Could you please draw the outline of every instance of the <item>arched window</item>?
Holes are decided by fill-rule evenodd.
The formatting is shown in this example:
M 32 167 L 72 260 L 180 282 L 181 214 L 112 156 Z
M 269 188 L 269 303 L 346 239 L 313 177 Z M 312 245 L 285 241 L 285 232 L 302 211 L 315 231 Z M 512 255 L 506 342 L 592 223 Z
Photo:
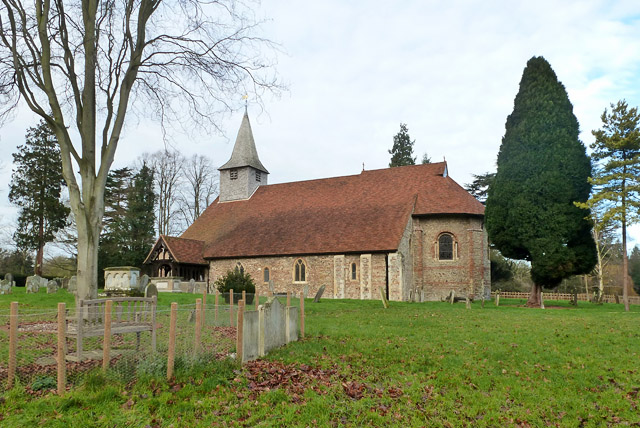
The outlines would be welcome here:
M 303 260 L 302 259 L 298 259 L 295 263 L 294 270 L 294 282 L 306 282 L 306 266 Z
M 356 263 L 352 263 L 351 266 L 351 280 L 355 280 L 354 281 L 357 279 L 357 267 Z
M 453 236 L 449 234 L 443 233 L 438 239 L 438 256 L 439 260 L 454 260 L 454 243 Z
M 244 268 L 243 266 L 239 261 L 236 265 L 235 269 L 241 273 L 242 274 L 244 274 Z
M 268 283 L 270 279 L 270 269 L 267 267 L 265 267 L 263 271 L 263 280 L 266 284 L 267 281 Z

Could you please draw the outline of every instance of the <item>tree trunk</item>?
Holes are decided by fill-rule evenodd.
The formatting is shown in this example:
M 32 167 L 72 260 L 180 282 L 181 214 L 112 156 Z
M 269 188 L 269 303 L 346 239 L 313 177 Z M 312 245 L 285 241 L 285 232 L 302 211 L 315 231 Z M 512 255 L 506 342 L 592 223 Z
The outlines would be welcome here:
M 625 311 L 629 312 L 628 286 L 629 286 L 628 281 L 629 276 L 628 271 L 628 260 L 626 240 L 626 220 L 627 219 L 623 218 L 622 225 L 622 234 L 623 266 L 623 300 Z
M 541 304 L 541 298 L 542 286 L 537 284 L 532 284 L 530 295 L 527 302 L 527 307 L 534 307 L 539 308 Z
M 97 298 L 97 294 L 98 274 L 97 270 L 98 258 L 98 243 L 100 230 L 94 226 L 95 222 L 89 222 L 83 213 L 73 213 L 79 217 L 76 217 L 78 234 L 77 274 L 77 299 L 93 299 Z

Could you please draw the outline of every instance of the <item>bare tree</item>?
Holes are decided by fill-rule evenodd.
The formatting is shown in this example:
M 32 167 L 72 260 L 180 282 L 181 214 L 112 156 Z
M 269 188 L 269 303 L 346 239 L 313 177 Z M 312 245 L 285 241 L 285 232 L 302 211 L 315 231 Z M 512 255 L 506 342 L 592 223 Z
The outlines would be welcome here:
M 83 0 L 76 2 L 60 0 L 0 0 L 0 116 L 6 119 L 19 105 L 25 104 L 43 119 L 55 133 L 61 149 L 64 177 L 68 185 L 71 205 L 78 229 L 78 298 L 96 298 L 98 241 L 102 225 L 105 183 L 117 149 L 128 112 L 133 111 L 159 119 L 163 125 L 177 123 L 187 129 L 192 129 L 192 120 L 210 124 L 214 114 L 231 108 L 227 101 L 234 94 L 254 92 L 258 98 L 264 89 L 276 89 L 275 79 L 267 75 L 272 65 L 263 59 L 261 49 L 270 43 L 254 36 L 257 25 L 250 11 L 232 0 L 183 0 L 175 2 L 156 0 L 127 0 L 115 1 Z
M 145 154 L 143 157 L 153 172 L 155 190 L 157 197 L 156 207 L 157 211 L 157 230 L 160 235 L 172 235 L 182 231 L 183 229 L 178 217 L 179 209 L 179 202 L 183 181 L 183 170 L 185 163 L 185 159 L 180 153 L 175 150 L 165 150 L 156 152 L 150 155 Z
M 183 216 L 184 222 L 187 227 L 193 223 L 208 206 L 218 194 L 219 175 L 210 158 L 202 155 L 195 154 L 185 162 L 183 171 L 185 180 L 182 191 L 180 203 L 180 210 Z

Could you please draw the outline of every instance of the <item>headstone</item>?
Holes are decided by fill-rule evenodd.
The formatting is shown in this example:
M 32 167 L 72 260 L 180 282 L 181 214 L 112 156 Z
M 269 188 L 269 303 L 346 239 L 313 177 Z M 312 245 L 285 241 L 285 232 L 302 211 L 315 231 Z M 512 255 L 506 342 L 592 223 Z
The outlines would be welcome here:
M 306 299 L 308 295 L 309 285 L 307 284 L 306 283 L 303 289 L 303 297 Z
M 383 288 L 379 288 L 382 302 L 385 309 L 387 309 L 389 306 L 386 296 L 385 290 Z
M 275 292 L 273 280 L 270 279 L 268 283 L 269 289 L 269 290 L 272 295 L 276 293 Z
M 38 293 L 41 283 L 41 277 L 35 275 L 33 276 L 28 276 L 26 280 L 26 293 Z
M 44 288 L 47 287 L 49 280 L 47 278 L 41 277 L 40 278 L 40 288 Z
M 146 290 L 150 279 L 148 275 L 144 274 L 139 278 L 138 287 L 137 287 L 140 292 L 144 292 L 146 295 Z M 157 288 L 156 291 L 157 293 Z
M 144 296 L 148 298 L 151 297 L 155 296 L 157 297 L 158 296 L 158 292 L 157 287 L 153 284 L 148 284 L 145 288 L 144 292 Z
M 320 300 L 323 294 L 325 289 L 325 285 L 322 285 L 316 294 L 314 298 L 314 303 L 318 303 Z
M 67 290 L 68 290 L 69 282 L 69 278 L 67 277 L 65 277 L 61 279 L 61 288 Z
M 4 279 L 9 281 L 10 284 L 12 284 L 14 280 L 14 278 L 12 274 L 10 273 L 6 273 Z
M 193 293 L 195 292 L 195 288 L 196 284 L 195 280 L 192 278 L 189 282 L 188 289 L 188 293 Z
M 9 280 L 5 279 L 4 279 L 0 281 L 0 295 L 8 294 L 12 293 L 11 292 L 12 283 Z
M 47 293 L 56 293 L 58 290 L 58 282 L 54 280 L 49 280 L 47 283 Z
M 73 276 L 69 279 L 68 286 L 68 292 L 72 293 L 76 293 L 77 291 L 77 276 Z

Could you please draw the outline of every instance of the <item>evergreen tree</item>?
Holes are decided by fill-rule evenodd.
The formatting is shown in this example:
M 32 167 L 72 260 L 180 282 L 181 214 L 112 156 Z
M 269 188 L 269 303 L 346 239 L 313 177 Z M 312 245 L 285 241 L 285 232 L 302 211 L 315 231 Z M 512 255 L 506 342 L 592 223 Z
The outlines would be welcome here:
M 629 109 L 627 104 L 623 99 L 615 105 L 611 104 L 611 113 L 605 110 L 601 117 L 603 124 L 602 129 L 591 131 L 595 137 L 595 142 L 591 144 L 592 152 L 592 158 L 597 164 L 593 178 L 589 181 L 594 185 L 595 191 L 588 203 L 600 206 L 603 212 L 603 221 L 620 225 L 622 229 L 623 267 L 623 272 L 629 272 L 626 242 L 626 226 L 639 221 L 640 198 L 640 116 L 636 108 Z M 623 275 L 623 299 L 626 311 L 629 310 L 628 295 L 629 287 L 627 275 Z
M 14 163 L 15 167 L 13 171 L 10 186 L 9 198 L 10 202 L 19 207 L 18 227 L 14 235 L 17 246 L 22 249 L 36 250 L 36 257 L 35 274 L 42 275 L 43 251 L 45 244 L 54 240 L 56 232 L 66 225 L 68 215 L 70 211 L 60 200 L 62 188 L 65 184 L 62 174 L 62 166 L 60 152 L 55 136 L 47 125 L 42 120 L 37 127 L 29 128 L 26 135 L 26 143 L 18 147 L 18 152 L 13 154 Z
M 629 258 L 629 274 L 631 277 L 633 282 L 633 286 L 636 292 L 640 295 L 640 248 L 636 245 L 633 249 Z
M 574 205 L 574 201 L 585 202 L 589 196 L 591 187 L 588 181 L 592 166 L 579 139 L 579 126 L 564 86 L 560 83 L 548 62 L 543 57 L 532 57 L 524 70 L 512 114 L 508 116 L 498 157 L 496 177 L 489 188 L 486 206 L 486 225 L 491 241 L 506 258 L 529 260 L 531 264 L 532 287 L 528 305 L 539 306 L 542 287 L 556 287 L 564 278 L 577 274 L 588 273 L 594 265 L 596 257 L 590 222 L 585 218 L 585 212 Z
M 389 167 L 393 167 L 411 165 L 415 165 L 416 158 L 413 155 L 413 146 L 416 140 L 411 141 L 406 124 L 400 123 L 400 131 L 393 138 L 394 143 L 392 148 L 388 153 L 392 155 Z
M 426 152 L 423 155 L 421 163 L 424 164 L 430 164 L 432 163 L 431 159 Z
M 121 266 L 133 266 L 140 267 L 152 245 L 155 237 L 154 225 L 155 221 L 154 207 L 156 196 L 153 189 L 153 172 L 144 162 L 139 171 L 135 173 L 129 168 L 122 168 L 110 172 L 107 181 L 105 203 L 105 227 L 101 236 L 100 241 L 98 265 L 101 273 L 105 267 Z M 100 283 L 103 278 L 99 275 Z
M 479 201 L 484 204 L 486 201 L 488 193 L 488 190 L 493 181 L 495 177 L 495 173 L 488 173 L 477 175 L 473 173 L 474 180 L 470 183 L 464 185 L 465 190 L 466 190 Z

